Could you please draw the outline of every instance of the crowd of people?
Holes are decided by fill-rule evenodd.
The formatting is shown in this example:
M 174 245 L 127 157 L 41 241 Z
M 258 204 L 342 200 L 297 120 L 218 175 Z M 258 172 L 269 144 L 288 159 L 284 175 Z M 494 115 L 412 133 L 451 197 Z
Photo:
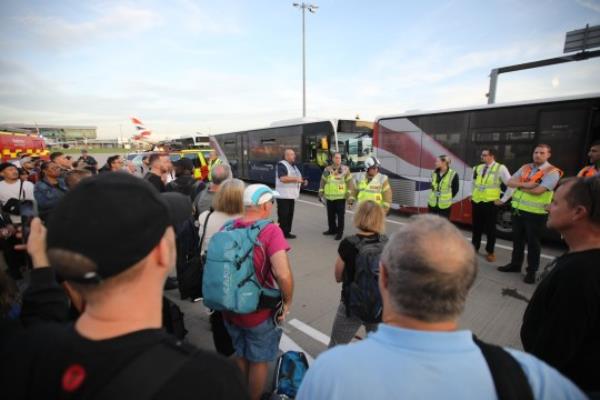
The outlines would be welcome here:
M 1 307 L 0 344 L 1 386 L 9 398 L 267 398 L 269 364 L 278 357 L 283 324 L 292 307 L 294 294 L 293 268 L 289 256 L 295 201 L 307 181 L 296 164 L 294 151 L 287 148 L 277 167 L 274 190 L 263 184 L 247 184 L 233 177 L 228 164 L 212 158 L 206 183 L 194 178 L 192 165 L 186 158 L 172 164 L 167 154 L 152 154 L 144 160 L 145 174 L 128 167 L 119 156 L 111 157 L 103 168 L 85 152 L 74 164 L 61 153 L 53 153 L 48 162 L 32 167 L 25 177 L 13 163 L 0 165 L 1 237 L 9 274 L 0 271 Z M 391 186 L 375 156 L 365 160 L 365 171 L 354 179 L 337 152 L 322 175 L 319 196 L 326 204 L 328 228 L 324 233 L 340 240 L 333 272 L 342 289 L 327 351 L 320 355 L 304 377 L 297 399 L 432 398 L 480 398 L 567 399 L 600 398 L 600 373 L 594 362 L 600 358 L 600 155 L 600 143 L 593 143 L 589 165 L 576 178 L 561 179 L 562 171 L 548 163 L 551 147 L 541 144 L 534 149 L 533 161 L 512 174 L 495 160 L 493 149 L 482 150 L 482 164 L 473 168 L 473 237 L 471 243 L 448 221 L 458 179 L 448 156 L 439 156 L 431 181 L 430 214 L 415 216 L 390 236 L 385 235 L 385 219 L 392 202 Z M 478 271 L 477 254 L 483 233 L 487 234 L 486 260 L 495 261 L 493 233 L 488 229 L 498 208 L 512 198 L 515 233 L 511 263 L 498 269 L 503 272 L 520 271 L 525 243 L 529 244 L 526 283 L 533 283 L 539 264 L 539 233 L 544 224 L 562 234 L 569 250 L 547 267 L 523 317 L 521 336 L 525 353 L 483 342 L 457 324 Z M 189 245 L 204 267 L 201 298 L 213 308 L 210 321 L 216 353 L 198 349 L 164 331 L 163 292 L 184 285 L 185 268 L 190 268 Z M 37 203 L 41 216 L 31 221 L 26 249 L 19 245 L 24 233 L 18 209 L 24 200 Z M 357 203 L 353 221 L 357 233 L 344 237 L 345 209 Z M 248 261 L 251 273 L 235 285 L 228 279 Z M 349 345 L 362 325 L 370 333 L 364 340 Z M 25 262 L 31 266 L 27 285 L 22 285 Z M 236 299 L 234 306 L 222 301 L 227 295 Z M 176 266 L 178 283 L 168 280 Z M 270 220 L 276 202 L 278 222 Z M 219 269 L 224 278 L 214 284 Z M 20 167 L 32 161 L 20 159 Z

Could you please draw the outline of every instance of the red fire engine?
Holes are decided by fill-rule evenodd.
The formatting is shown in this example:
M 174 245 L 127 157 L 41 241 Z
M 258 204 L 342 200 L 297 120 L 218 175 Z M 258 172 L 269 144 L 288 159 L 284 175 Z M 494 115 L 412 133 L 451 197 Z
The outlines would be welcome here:
M 49 152 L 46 148 L 45 142 L 43 138 L 33 133 L 17 133 L 4 131 L 0 131 L 0 153 L 1 161 L 4 162 L 19 159 L 18 155 L 21 153 L 25 153 L 29 156 L 34 157 L 38 157 L 47 161 Z

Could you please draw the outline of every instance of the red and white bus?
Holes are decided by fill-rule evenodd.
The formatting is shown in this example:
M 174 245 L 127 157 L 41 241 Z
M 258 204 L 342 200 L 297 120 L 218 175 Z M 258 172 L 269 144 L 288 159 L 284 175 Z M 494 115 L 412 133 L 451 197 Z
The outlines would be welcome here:
M 445 154 L 452 158 L 451 167 L 457 172 L 460 179 L 460 189 L 454 200 L 451 212 L 451 221 L 471 224 L 471 195 L 473 167 L 479 164 L 481 149 L 487 147 L 495 151 L 497 161 L 506 165 L 511 173 L 515 172 L 520 166 L 531 161 L 534 147 L 539 143 L 546 143 L 552 146 L 552 156 L 550 162 L 563 170 L 566 176 L 575 176 L 578 170 L 588 163 L 587 154 L 590 143 L 600 139 L 600 93 L 582 96 L 548 99 L 515 103 L 497 104 L 428 112 L 417 112 L 377 118 L 374 128 L 373 146 L 375 154 L 381 160 L 383 173 L 388 174 L 393 192 L 392 208 L 411 213 L 426 212 L 431 185 L 430 179 L 436 157 Z M 497 227 L 501 233 L 511 233 L 510 210 L 508 205 L 499 215 Z

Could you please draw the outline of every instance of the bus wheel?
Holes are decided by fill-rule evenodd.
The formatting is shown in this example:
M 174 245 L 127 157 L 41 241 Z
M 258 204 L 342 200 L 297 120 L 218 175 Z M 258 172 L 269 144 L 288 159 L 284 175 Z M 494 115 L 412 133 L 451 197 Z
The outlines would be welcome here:
M 504 206 L 499 209 L 497 215 L 496 224 L 496 228 L 497 236 L 504 239 L 510 239 L 512 236 L 512 222 L 511 218 L 512 214 L 512 208 L 509 204 L 508 206 Z

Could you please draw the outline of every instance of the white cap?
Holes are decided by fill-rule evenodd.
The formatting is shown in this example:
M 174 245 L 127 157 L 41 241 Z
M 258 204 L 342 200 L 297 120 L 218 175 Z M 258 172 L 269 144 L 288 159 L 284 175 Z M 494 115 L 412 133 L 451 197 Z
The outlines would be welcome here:
M 267 186 L 263 184 L 250 184 L 244 191 L 243 202 L 245 206 L 261 205 L 271 200 L 280 196 L 278 192 L 273 190 Z

